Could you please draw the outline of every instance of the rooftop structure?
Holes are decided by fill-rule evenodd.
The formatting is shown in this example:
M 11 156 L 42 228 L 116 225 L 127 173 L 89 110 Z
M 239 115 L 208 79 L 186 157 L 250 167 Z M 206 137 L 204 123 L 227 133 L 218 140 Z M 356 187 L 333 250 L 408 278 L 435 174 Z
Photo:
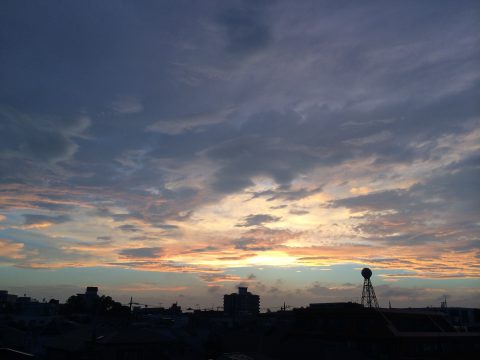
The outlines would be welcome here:
M 85 295 L 88 296 L 94 296 L 94 297 L 98 295 L 98 287 L 94 287 L 90 286 L 86 288 L 86 290 Z

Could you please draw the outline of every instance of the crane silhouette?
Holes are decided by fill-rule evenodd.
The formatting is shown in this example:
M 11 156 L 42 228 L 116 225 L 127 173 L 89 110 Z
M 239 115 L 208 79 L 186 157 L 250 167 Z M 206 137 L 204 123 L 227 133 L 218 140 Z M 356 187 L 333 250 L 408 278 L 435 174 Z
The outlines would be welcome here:
M 132 310 L 132 305 L 144 306 L 146 309 L 150 305 L 136 302 L 133 302 L 133 298 L 132 296 L 129 303 L 128 304 L 131 312 Z

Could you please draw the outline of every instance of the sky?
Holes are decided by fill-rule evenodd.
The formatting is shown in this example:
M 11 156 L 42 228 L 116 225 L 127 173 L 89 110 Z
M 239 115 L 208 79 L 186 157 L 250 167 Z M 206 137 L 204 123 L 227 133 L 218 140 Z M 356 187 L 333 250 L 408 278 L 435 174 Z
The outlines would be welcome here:
M 36 297 L 66 299 L 92 285 L 125 304 L 132 295 L 137 302 L 159 307 L 177 301 L 183 307 L 221 307 L 224 295 L 242 285 L 261 297 L 261 309 L 274 309 L 284 304 L 302 307 L 314 302 L 361 301 L 362 267 L 373 269 L 372 281 L 381 306 L 438 306 L 446 295 L 450 306 L 480 306 L 480 55 L 480 7 L 477 1 L 289 1 L 167 1 L 127 0 L 43 1 L 5 0 L 0 3 L 0 289 Z

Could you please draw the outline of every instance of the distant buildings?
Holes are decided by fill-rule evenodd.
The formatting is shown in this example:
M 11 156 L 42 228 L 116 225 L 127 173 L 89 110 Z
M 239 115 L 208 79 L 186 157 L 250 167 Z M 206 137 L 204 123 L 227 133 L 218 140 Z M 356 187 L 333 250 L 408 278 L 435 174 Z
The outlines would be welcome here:
M 352 302 L 333 302 L 331 303 L 311 303 L 309 306 L 310 309 L 356 309 L 364 307 L 360 304 Z
M 233 316 L 242 315 L 254 315 L 260 313 L 260 297 L 251 293 L 247 291 L 248 287 L 238 287 L 238 293 L 233 293 L 229 295 L 224 295 L 224 312 L 229 315 Z
M 10 304 L 12 305 L 16 303 L 18 295 L 9 294 L 8 291 L 4 290 L 0 290 L 0 304 Z

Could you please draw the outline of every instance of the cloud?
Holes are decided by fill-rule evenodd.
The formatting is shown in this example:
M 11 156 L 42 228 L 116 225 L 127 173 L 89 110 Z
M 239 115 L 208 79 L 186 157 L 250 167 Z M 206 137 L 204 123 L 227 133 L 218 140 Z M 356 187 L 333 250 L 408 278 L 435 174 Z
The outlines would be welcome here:
M 223 28 L 226 36 L 226 50 L 235 55 L 247 55 L 259 51 L 269 44 L 272 36 L 270 30 L 266 17 L 266 2 L 242 1 L 238 7 L 230 7 L 220 12 L 216 19 Z
M 252 252 L 248 253 L 246 253 L 230 256 L 221 256 L 217 258 L 218 260 L 223 261 L 229 262 L 230 261 L 237 261 L 241 262 L 243 260 L 251 258 L 256 256 L 256 253 Z
M 124 249 L 119 252 L 120 256 L 127 258 L 138 259 L 155 259 L 161 257 L 163 253 L 163 249 L 159 247 L 146 247 L 142 248 L 136 248 Z
M 284 146 L 275 133 L 270 135 L 268 128 L 262 129 L 262 133 L 255 133 L 247 128 L 240 135 L 210 148 L 206 154 L 210 159 L 221 166 L 214 175 L 212 186 L 214 190 L 223 193 L 234 193 L 253 185 L 252 178 L 259 176 L 266 176 L 271 178 L 279 185 L 289 185 L 298 175 L 311 168 L 318 159 L 303 146 Z M 281 136 L 286 138 L 290 124 Z M 272 120 L 271 127 L 281 126 Z
M 428 242 L 438 242 L 457 241 L 461 238 L 474 240 L 478 237 L 479 230 L 475 223 L 474 216 L 480 209 L 480 204 L 476 199 L 480 196 L 480 192 L 474 180 L 476 177 L 480 176 L 480 168 L 475 165 L 462 168 L 453 172 L 442 173 L 425 179 L 421 182 L 417 183 L 406 189 L 395 189 L 331 201 L 330 206 L 339 207 L 346 207 L 355 213 L 364 212 L 362 220 L 357 228 L 367 236 L 389 243 L 400 243 L 413 245 Z
M 242 237 L 241 239 L 235 240 L 232 242 L 236 249 L 242 250 L 257 251 L 265 251 L 273 249 L 273 247 L 271 246 L 266 246 L 260 245 L 261 241 L 257 239 L 253 238 Z
M 235 226 L 240 227 L 251 227 L 258 226 L 262 225 L 266 223 L 271 223 L 280 221 L 282 219 L 279 217 L 274 216 L 267 214 L 252 214 L 245 217 L 243 223 L 238 224 Z
M 42 209 L 53 211 L 62 211 L 71 210 L 74 206 L 73 204 L 51 201 L 33 201 L 29 203 L 35 207 Z
M 209 252 L 213 252 L 219 250 L 219 248 L 214 246 L 205 246 L 207 247 L 191 249 L 190 252 L 196 253 Z
M 293 215 L 300 215 L 298 216 L 309 214 L 310 212 L 310 211 L 303 209 L 297 208 L 299 209 L 292 209 L 288 212 Z
M 138 293 L 145 292 L 177 292 L 184 291 L 189 288 L 185 286 L 176 286 L 168 287 L 162 286 L 158 284 L 152 283 L 136 283 L 129 286 L 122 286 L 116 289 L 118 291 L 131 293 L 132 292 Z
M 376 294 L 381 306 L 387 306 L 389 302 L 395 307 L 404 307 L 409 306 L 413 303 L 422 304 L 421 306 L 429 306 L 439 304 L 444 295 L 452 291 L 452 289 L 448 290 L 444 288 L 412 287 L 393 286 L 388 284 L 374 285 Z M 333 302 L 336 301 L 348 301 L 361 302 L 361 285 L 350 284 L 333 286 L 329 284 L 325 284 L 320 282 L 315 282 L 301 290 L 301 293 L 306 293 L 315 297 L 311 301 Z M 455 294 L 455 301 L 459 301 L 462 297 L 461 292 L 454 290 Z M 477 293 L 474 297 L 478 297 Z
M 232 107 L 218 111 L 198 113 L 176 118 L 160 120 L 148 126 L 146 130 L 169 135 L 178 135 L 189 131 L 198 130 L 198 129 L 206 126 L 218 124 L 224 122 L 233 113 L 234 109 Z
M 155 224 L 155 227 L 159 228 L 163 230 L 177 230 L 179 227 L 177 225 L 167 224 Z
M 213 283 L 232 282 L 237 282 L 241 280 L 244 280 L 244 278 L 238 275 L 228 274 L 220 272 L 214 272 L 212 273 L 204 273 L 200 274 L 200 278 L 205 281 L 209 283 Z
M 130 114 L 142 112 L 144 108 L 143 105 L 140 100 L 134 97 L 124 97 L 112 102 L 112 109 L 117 112 L 123 114 Z
M 0 239 L 0 262 L 2 258 L 3 259 L 9 259 L 13 260 L 17 259 L 21 259 L 25 258 L 27 254 L 24 253 L 24 244 L 22 243 L 14 242 L 10 240 L 6 239 Z
M 355 211 L 361 211 L 370 210 L 377 211 L 390 210 L 396 208 L 400 208 L 409 204 L 411 200 L 409 197 L 408 191 L 404 190 L 389 190 L 385 191 L 341 199 L 335 200 L 330 204 L 336 207 L 342 206 L 347 207 Z
M 58 224 L 61 224 L 73 220 L 67 215 L 58 215 L 54 216 L 35 214 L 23 214 L 24 219 L 24 228 L 40 228 L 47 227 Z
M 223 289 L 223 286 L 217 285 L 211 285 L 207 287 L 207 291 L 208 293 L 216 295 L 217 294 Z
M 80 136 L 85 129 L 90 125 L 90 119 L 85 116 L 77 116 L 69 118 L 61 118 L 53 116 L 37 117 L 32 116 L 7 107 L 2 107 L 0 110 L 0 119 L 2 119 L 2 143 L 0 146 L 0 159 L 9 159 L 41 161 L 46 163 L 54 164 L 71 158 L 77 150 L 78 146 L 73 139 Z
M 365 145 L 378 143 L 386 141 L 392 138 L 394 136 L 388 131 L 385 130 L 378 133 L 359 138 L 350 139 L 345 141 L 346 144 L 356 146 L 361 146 Z
M 294 232 L 289 230 L 271 229 L 264 227 L 258 227 L 253 229 L 246 231 L 241 238 L 233 240 L 232 243 L 234 245 L 235 249 L 253 251 L 264 251 L 273 250 L 280 247 L 290 240 L 298 238 L 302 234 L 299 232 Z
M 282 200 L 289 201 L 293 201 L 300 200 L 321 192 L 322 190 L 322 186 L 311 189 L 302 188 L 294 190 L 288 189 L 287 190 L 283 189 L 266 190 L 252 193 L 252 199 L 262 197 L 266 197 L 267 201 Z
M 125 232 L 137 232 L 141 230 L 136 226 L 131 224 L 125 224 L 120 226 L 117 228 Z
M 284 204 L 276 206 L 271 206 L 270 209 L 274 210 L 283 209 L 288 207 L 288 205 Z

